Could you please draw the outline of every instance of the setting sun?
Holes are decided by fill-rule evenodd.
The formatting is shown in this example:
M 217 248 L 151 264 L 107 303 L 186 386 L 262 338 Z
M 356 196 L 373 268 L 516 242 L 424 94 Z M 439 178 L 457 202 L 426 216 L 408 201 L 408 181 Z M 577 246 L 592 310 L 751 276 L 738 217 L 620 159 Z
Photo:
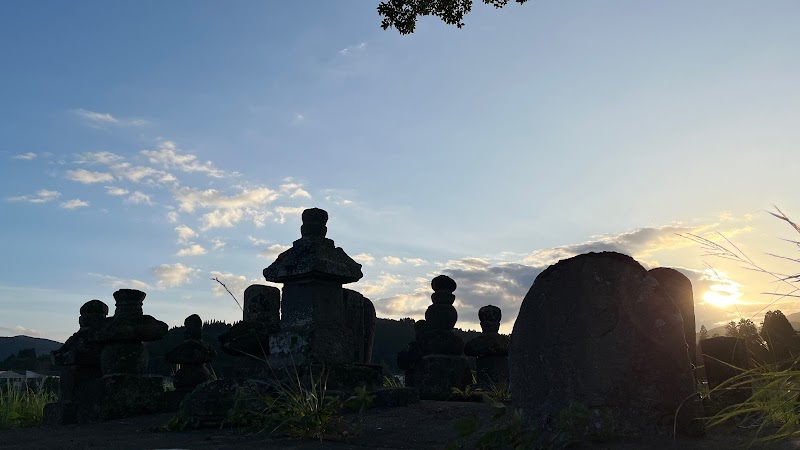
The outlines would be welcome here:
M 704 301 L 714 306 L 722 308 L 730 306 L 739 303 L 738 300 L 742 295 L 738 290 L 739 285 L 730 281 L 729 284 L 723 285 L 718 284 L 716 285 L 712 285 L 709 290 L 703 296 Z

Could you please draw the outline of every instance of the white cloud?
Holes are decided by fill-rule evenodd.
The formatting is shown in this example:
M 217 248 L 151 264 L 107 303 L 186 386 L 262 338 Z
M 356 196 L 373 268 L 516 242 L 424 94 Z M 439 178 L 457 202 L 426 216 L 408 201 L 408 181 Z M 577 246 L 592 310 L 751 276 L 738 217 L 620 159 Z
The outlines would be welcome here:
M 249 279 L 245 276 L 228 272 L 212 271 L 210 274 L 212 280 L 215 278 L 224 283 L 241 305 L 243 305 L 244 296 L 244 292 L 246 288 L 253 284 L 259 284 L 281 288 L 281 285 L 266 281 L 262 278 L 255 278 Z M 217 281 L 212 281 L 212 295 L 229 297 L 229 295 L 221 285 Z
M 265 245 L 270 243 L 270 241 L 268 240 L 253 237 L 248 235 L 248 239 L 253 245 L 260 246 Z
M 175 231 L 179 234 L 178 243 L 186 243 L 191 239 L 197 236 L 197 233 L 191 228 L 185 225 L 180 225 L 177 227 L 175 227 Z
M 169 211 L 167 214 L 167 218 L 168 222 L 173 223 L 177 223 L 179 219 L 179 214 L 175 211 Z
M 180 286 L 187 283 L 194 275 L 197 271 L 197 269 L 186 266 L 180 263 L 170 265 L 168 264 L 163 264 L 153 268 L 152 272 L 158 281 L 156 285 L 157 289 L 163 289 Z
M 151 205 L 153 204 L 150 198 L 150 196 L 139 191 L 135 191 L 123 201 L 126 203 L 133 204 L 138 204 Z
M 280 254 L 290 248 L 290 246 L 286 246 L 278 244 L 275 244 L 263 250 L 259 254 L 259 256 L 269 259 L 275 259 Z
M 125 288 L 143 290 L 147 290 L 152 288 L 152 286 L 145 282 L 134 279 L 127 279 L 106 275 L 94 273 L 89 273 L 90 276 L 100 278 L 105 284 L 110 285 L 112 289 L 118 289 Z
M 22 160 L 32 160 L 37 158 L 37 154 L 32 152 L 26 152 L 28 153 L 19 154 L 14 156 L 13 159 Z
M 98 164 L 111 165 L 119 162 L 123 160 L 123 157 L 114 153 L 106 151 L 99 152 L 89 152 L 78 154 L 75 163 L 80 164 Z
M 133 119 L 125 120 L 115 117 L 109 113 L 101 113 L 83 109 L 76 109 L 72 111 L 92 126 L 97 127 L 107 126 L 111 125 L 116 126 L 141 126 L 146 125 L 148 121 L 141 119 Z
M 405 281 L 404 279 L 396 275 L 386 274 L 385 273 L 380 275 L 376 281 L 359 283 L 358 290 L 364 295 L 368 297 L 377 296 L 385 294 L 391 289 L 396 287 Z
M 127 180 L 138 183 L 159 184 L 176 182 L 177 178 L 166 172 L 145 166 L 135 166 L 130 163 L 122 163 L 111 166 L 111 169 L 118 178 Z
M 295 216 L 300 217 L 305 209 L 308 209 L 305 207 L 284 207 L 283 206 L 275 208 L 275 212 L 279 215 L 274 221 L 281 224 L 285 223 L 287 217 Z
M 200 245 L 195 243 L 191 243 L 187 248 L 180 249 L 176 254 L 176 256 L 198 256 L 207 253 L 206 249 Z
M 362 253 L 352 256 L 352 259 L 363 265 L 370 266 L 374 264 L 374 262 L 375 258 L 371 255 L 366 253 Z
M 208 161 L 203 163 L 198 160 L 196 155 L 181 153 L 174 142 L 170 141 L 163 141 L 159 146 L 159 150 L 142 150 L 140 153 L 148 158 L 150 164 L 158 164 L 165 168 L 174 168 L 186 172 L 195 172 L 204 173 L 211 177 L 217 178 L 221 178 L 226 176 L 225 172 L 215 167 L 212 162 Z
M 227 196 L 214 189 L 202 190 L 185 187 L 176 191 L 174 195 L 182 212 L 192 213 L 199 209 L 212 210 L 201 217 L 202 230 L 224 227 L 232 227 L 245 218 L 252 220 L 258 226 L 263 226 L 266 219 L 271 213 L 262 208 L 278 198 L 278 193 L 268 188 L 264 187 L 253 189 L 242 189 L 237 195 Z
M 75 209 L 83 207 L 87 207 L 89 206 L 89 202 L 83 201 L 79 199 L 76 198 L 62 203 L 61 204 L 60 206 L 65 209 Z
M 119 120 L 108 113 L 100 113 L 83 109 L 77 109 L 73 111 L 80 116 L 88 121 L 97 125 L 102 124 L 118 124 L 121 122 Z
M 13 335 L 21 335 L 35 337 L 40 337 L 43 335 L 38 330 L 32 329 L 27 328 L 20 325 L 17 325 L 13 327 L 4 326 L 0 326 L 0 331 L 4 331 Z
M 367 44 L 366 42 L 362 42 L 355 45 L 349 46 L 338 51 L 339 55 L 344 56 L 348 56 L 357 51 L 362 51 L 367 48 Z
M 383 258 L 383 261 L 391 265 L 410 264 L 416 266 L 427 264 L 427 261 L 419 258 L 401 258 L 393 256 L 387 256 Z
M 68 170 L 66 173 L 66 178 L 72 181 L 88 184 L 114 181 L 114 177 L 110 173 L 100 172 L 94 172 L 83 169 L 79 169 L 75 170 Z
M 215 238 L 210 241 L 213 245 L 212 250 L 216 251 L 224 248 L 226 244 L 227 243 L 218 238 Z
M 302 189 L 297 189 L 289 196 L 292 198 L 299 198 L 297 197 L 304 198 L 311 198 L 311 195 L 306 191 Z
M 46 203 L 57 199 L 61 196 L 61 192 L 55 191 L 46 190 L 42 189 L 44 190 L 39 190 L 36 194 L 12 197 L 8 198 L 9 201 L 23 201 L 33 203 Z
M 108 195 L 117 196 L 123 196 L 129 193 L 129 191 L 123 188 L 112 186 L 105 186 L 106 192 Z

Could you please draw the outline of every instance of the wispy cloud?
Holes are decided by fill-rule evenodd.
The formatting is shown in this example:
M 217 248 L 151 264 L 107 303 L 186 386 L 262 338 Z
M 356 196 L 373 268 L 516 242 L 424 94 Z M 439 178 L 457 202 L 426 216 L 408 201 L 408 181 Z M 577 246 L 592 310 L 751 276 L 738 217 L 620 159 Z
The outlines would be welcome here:
M 130 192 L 126 189 L 122 188 L 113 186 L 105 186 L 106 192 L 108 195 L 117 196 L 123 196 L 129 193 Z
M 412 264 L 410 265 L 419 266 L 427 264 L 427 261 L 419 258 L 403 258 L 392 256 L 387 256 L 382 258 L 383 261 L 391 265 Z
M 95 273 L 88 273 L 89 276 L 100 279 L 104 284 L 108 285 L 113 289 L 129 288 L 130 289 L 147 290 L 153 287 L 149 284 L 139 280 L 122 278 L 113 276 Z
M 26 153 L 20 154 L 13 156 L 13 159 L 22 160 L 32 160 L 37 158 L 37 154 L 32 152 L 28 152 Z
M 128 204 L 145 205 L 153 205 L 150 196 L 144 193 L 139 191 L 135 191 L 123 201 Z
M 70 180 L 85 184 L 101 183 L 114 181 L 114 178 L 112 174 L 103 172 L 94 172 L 83 169 L 78 169 L 76 170 L 68 170 L 66 173 L 66 178 Z
M 32 195 L 27 195 L 11 197 L 8 198 L 9 201 L 21 201 L 33 203 L 46 203 L 58 199 L 61 195 L 61 193 L 57 191 L 45 190 L 43 189 L 38 191 Z
M 176 254 L 176 256 L 197 256 L 202 255 L 207 253 L 206 249 L 200 245 L 195 243 L 192 243 L 187 247 L 179 250 Z
M 277 192 L 265 187 L 250 189 L 241 189 L 237 194 L 228 196 L 214 189 L 202 190 L 186 187 L 176 190 L 174 195 L 182 212 L 192 213 L 198 210 L 212 210 L 201 217 L 202 229 L 206 230 L 214 228 L 221 228 L 232 227 L 246 218 L 251 220 L 258 226 L 263 226 L 266 220 L 272 213 L 265 210 L 265 206 L 276 200 L 279 196 Z
M 97 164 L 112 165 L 125 159 L 122 156 L 108 151 L 103 151 L 99 152 L 89 152 L 78 154 L 75 163 L 80 164 Z
M 287 217 L 300 217 L 305 209 L 308 209 L 305 207 L 290 207 L 280 206 L 275 208 L 275 212 L 279 215 L 273 220 L 277 223 L 285 224 Z
M 60 205 L 61 208 L 68 209 L 75 209 L 84 207 L 88 207 L 90 205 L 89 202 L 80 200 L 76 198 L 62 203 Z
M 355 52 L 362 51 L 366 49 L 368 44 L 365 42 L 360 42 L 360 43 L 350 46 L 344 48 L 338 51 L 339 55 L 344 56 L 349 56 Z
M 184 172 L 193 173 L 204 173 L 210 177 L 219 178 L 224 178 L 227 174 L 223 171 L 219 169 L 210 161 L 200 162 L 196 155 L 181 152 L 173 141 L 164 141 L 160 143 L 158 150 L 142 150 L 140 153 L 149 159 L 149 163 L 159 165 L 164 168 L 169 169 L 176 169 Z
M 110 126 L 142 126 L 148 124 L 148 121 L 141 119 L 121 119 L 116 117 L 109 113 L 102 113 L 84 109 L 76 109 L 72 111 L 90 125 L 95 127 Z
M 192 279 L 198 270 L 180 263 L 176 263 L 174 264 L 162 264 L 152 269 L 153 274 L 157 280 L 156 287 L 159 289 L 163 289 L 177 287 L 187 283 Z
M 275 259 L 280 254 L 290 248 L 290 246 L 287 246 L 278 244 L 274 244 L 263 250 L 259 254 L 259 256 L 269 259 Z
M 172 183 L 177 182 L 177 178 L 170 173 L 149 167 L 145 166 L 136 166 L 130 163 L 126 162 L 113 165 L 111 169 L 118 178 L 137 183 L 144 183 L 154 185 Z
M 186 243 L 191 239 L 197 236 L 197 233 L 191 228 L 185 225 L 180 225 L 176 227 L 175 226 L 175 230 L 178 234 L 178 243 Z

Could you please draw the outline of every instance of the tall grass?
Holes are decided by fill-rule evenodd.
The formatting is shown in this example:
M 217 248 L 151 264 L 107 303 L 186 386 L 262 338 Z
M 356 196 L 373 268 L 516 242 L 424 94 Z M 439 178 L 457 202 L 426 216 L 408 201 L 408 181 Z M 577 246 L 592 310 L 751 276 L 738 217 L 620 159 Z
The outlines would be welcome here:
M 52 393 L 44 390 L 24 389 L 16 389 L 12 387 L 0 387 L 0 429 L 4 429 L 37 426 L 41 424 L 43 415 L 43 410 L 45 405 L 56 400 L 56 396 Z
M 727 393 L 733 391 L 745 392 L 746 399 L 740 403 L 727 406 L 709 418 L 707 426 L 711 427 L 732 422 L 741 427 L 751 428 L 755 430 L 754 442 L 767 442 L 787 439 L 800 436 L 800 357 L 792 361 L 777 362 L 772 364 L 757 364 L 754 368 L 747 370 L 734 367 L 741 373 L 717 386 L 708 393 L 710 398 L 722 397 Z M 759 314 L 781 300 L 788 298 L 800 298 L 800 274 L 781 274 L 763 267 L 748 256 L 732 242 L 720 234 L 722 244 L 697 235 L 689 234 L 684 236 L 700 244 L 706 255 L 735 262 L 747 269 L 761 273 L 773 279 L 780 287 L 787 288 L 786 292 L 768 292 L 762 293 L 775 298 L 752 316 Z M 800 226 L 776 207 L 776 212 L 767 212 L 792 227 L 795 232 L 800 233 Z M 774 254 L 767 255 L 800 264 L 800 259 Z M 795 246 L 800 248 L 800 241 L 784 239 Z

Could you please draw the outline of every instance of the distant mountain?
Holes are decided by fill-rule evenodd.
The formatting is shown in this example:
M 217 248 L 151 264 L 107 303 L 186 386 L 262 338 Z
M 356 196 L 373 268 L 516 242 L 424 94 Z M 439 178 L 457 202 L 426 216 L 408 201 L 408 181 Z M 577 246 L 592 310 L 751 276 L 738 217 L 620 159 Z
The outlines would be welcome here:
M 800 330 L 800 312 L 791 314 L 785 316 L 795 330 Z M 725 325 L 712 328 L 708 328 L 708 337 L 713 337 L 716 333 L 720 336 L 726 336 Z M 753 320 L 759 330 L 763 321 L 763 315 L 757 320 Z M 697 339 L 699 341 L 699 333 L 696 333 Z
M 0 361 L 5 360 L 8 356 L 15 355 L 21 350 L 34 348 L 37 356 L 48 353 L 61 347 L 62 343 L 47 339 L 19 335 L 12 337 L 0 337 Z

